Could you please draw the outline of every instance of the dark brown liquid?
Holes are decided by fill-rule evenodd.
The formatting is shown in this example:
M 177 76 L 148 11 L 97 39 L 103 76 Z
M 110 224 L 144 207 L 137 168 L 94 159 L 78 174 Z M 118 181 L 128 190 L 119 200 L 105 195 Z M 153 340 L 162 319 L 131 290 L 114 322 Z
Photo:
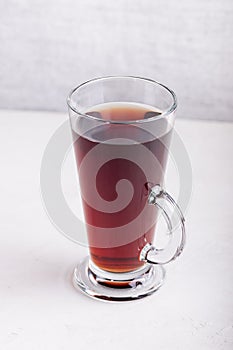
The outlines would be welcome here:
M 90 253 L 92 261 L 99 267 L 105 270 L 115 272 L 125 272 L 134 270 L 144 265 L 139 259 L 140 253 L 145 244 L 153 241 L 156 211 L 155 207 L 148 204 L 148 182 L 147 173 L 152 167 L 151 155 L 157 159 L 163 172 L 165 168 L 171 132 L 167 130 L 167 122 L 163 118 L 153 123 L 167 132 L 161 132 L 161 136 L 157 137 L 151 132 L 135 125 L 117 124 L 100 124 L 87 131 L 86 124 L 91 122 L 82 118 L 74 134 L 75 141 L 74 146 L 82 195 L 84 212 L 86 221 Z M 123 105 L 111 104 L 88 112 L 94 116 L 109 120 L 139 120 L 158 115 L 159 113 L 141 105 Z M 133 189 L 132 199 L 122 210 L 116 210 L 110 206 L 118 198 L 117 185 L 121 179 L 126 179 L 130 182 Z M 98 194 L 107 204 L 111 209 L 107 212 L 99 208 L 95 194 L 90 193 L 87 201 L 84 195 L 91 185 L 95 184 Z M 153 184 L 163 183 L 163 173 L 159 168 L 153 172 Z M 127 225 L 137 219 L 144 209 L 144 217 L 129 228 Z M 82 162 L 89 157 L 89 163 L 81 170 Z M 142 160 L 141 150 L 143 145 L 147 150 Z M 97 145 L 102 147 L 96 154 L 92 152 Z M 130 183 L 125 183 L 126 189 L 121 195 L 127 194 L 127 187 Z M 98 228 L 105 229 L 104 233 L 99 234 Z M 139 166 L 135 160 L 143 163 L 143 167 Z M 120 231 L 121 227 L 125 227 L 125 231 Z M 124 141 L 126 139 L 132 140 L 132 142 Z M 98 164 L 102 164 L 100 168 Z

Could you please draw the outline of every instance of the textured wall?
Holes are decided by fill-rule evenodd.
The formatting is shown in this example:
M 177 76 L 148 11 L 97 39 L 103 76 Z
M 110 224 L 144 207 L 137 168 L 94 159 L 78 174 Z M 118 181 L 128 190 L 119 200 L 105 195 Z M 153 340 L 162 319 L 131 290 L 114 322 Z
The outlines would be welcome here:
M 65 98 L 70 88 L 87 79 L 103 75 L 121 74 L 146 76 L 161 81 L 176 91 L 179 99 L 179 116 L 184 117 L 233 120 L 233 71 L 232 67 L 233 55 L 233 0 L 227 0 L 59 0 L 0 0 L 0 108 L 66 110 Z

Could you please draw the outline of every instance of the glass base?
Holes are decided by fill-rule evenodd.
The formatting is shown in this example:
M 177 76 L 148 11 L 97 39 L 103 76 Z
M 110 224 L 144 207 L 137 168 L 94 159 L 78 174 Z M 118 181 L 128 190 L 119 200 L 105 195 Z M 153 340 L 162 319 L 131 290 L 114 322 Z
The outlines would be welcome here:
M 160 265 L 146 265 L 139 269 L 132 272 L 116 273 L 107 272 L 99 268 L 87 257 L 74 269 L 73 280 L 74 286 L 85 294 L 93 298 L 101 299 L 107 301 L 113 301 L 115 302 L 136 300 L 150 295 L 156 291 L 162 286 L 165 276 L 165 269 Z

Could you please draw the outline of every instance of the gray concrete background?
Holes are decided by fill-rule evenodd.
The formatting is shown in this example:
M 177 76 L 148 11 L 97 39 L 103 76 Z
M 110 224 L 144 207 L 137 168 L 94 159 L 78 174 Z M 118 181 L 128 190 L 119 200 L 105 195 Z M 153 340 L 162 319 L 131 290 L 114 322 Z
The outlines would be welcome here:
M 66 110 L 66 96 L 72 87 L 88 79 L 99 76 L 120 74 L 145 76 L 163 82 L 176 91 L 179 101 L 179 117 L 225 120 L 233 120 L 233 39 L 233 0 L 227 0 L 114 0 L 0 0 L 0 108 L 19 109 L 51 110 L 62 111 Z

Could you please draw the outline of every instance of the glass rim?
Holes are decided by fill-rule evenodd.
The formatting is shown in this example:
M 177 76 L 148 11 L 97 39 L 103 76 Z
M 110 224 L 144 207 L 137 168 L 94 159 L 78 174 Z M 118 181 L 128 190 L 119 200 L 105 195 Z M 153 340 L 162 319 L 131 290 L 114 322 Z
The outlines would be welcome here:
M 86 118 L 104 123 L 113 124 L 132 124 L 145 123 L 157 120 L 166 117 L 175 111 L 177 107 L 177 98 L 175 92 L 169 88 L 165 85 L 159 82 L 152 79 L 136 76 L 119 76 L 106 76 L 94 78 L 86 81 L 80 84 L 71 90 L 67 98 L 67 103 L 68 107 L 76 113 L 85 118 Z M 78 91 L 82 87 L 90 83 L 103 80 L 114 79 L 119 79 L 126 79 L 130 78 L 134 79 L 141 80 L 152 83 L 155 85 L 158 85 L 168 91 L 172 97 L 173 100 L 170 106 L 160 114 L 146 119 L 132 120 L 106 120 L 90 115 L 87 113 L 80 112 L 73 104 L 73 94 Z

